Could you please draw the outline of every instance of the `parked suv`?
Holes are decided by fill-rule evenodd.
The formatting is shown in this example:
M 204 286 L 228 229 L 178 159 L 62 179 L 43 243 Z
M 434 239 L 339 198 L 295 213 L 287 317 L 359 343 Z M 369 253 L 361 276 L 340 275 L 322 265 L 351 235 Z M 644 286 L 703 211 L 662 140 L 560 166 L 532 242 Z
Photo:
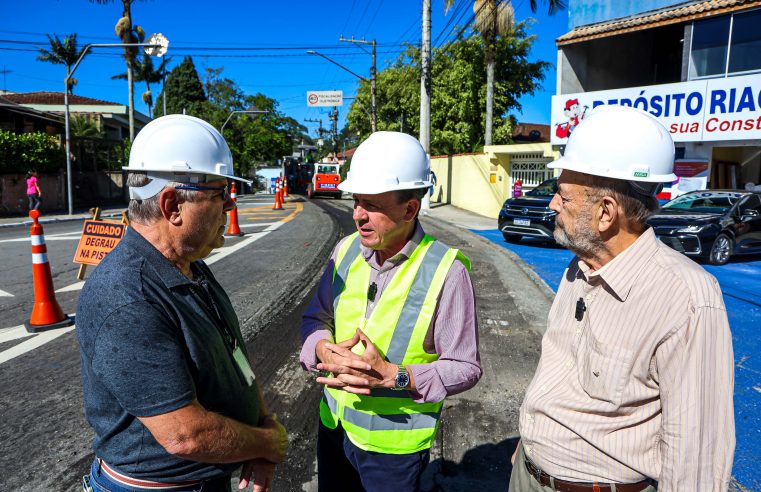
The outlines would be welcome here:
M 506 241 L 516 243 L 520 241 L 523 236 L 537 237 L 549 241 L 554 241 L 553 235 L 556 213 L 548 207 L 557 190 L 557 178 L 551 178 L 543 182 L 523 196 L 506 200 L 499 214 L 498 221 L 498 227 Z
M 725 265 L 732 255 L 761 253 L 761 193 L 741 190 L 705 190 L 691 192 L 679 196 L 665 204 L 660 212 L 652 216 L 648 221 L 661 241 L 676 250 L 686 255 L 703 259 L 714 265 Z

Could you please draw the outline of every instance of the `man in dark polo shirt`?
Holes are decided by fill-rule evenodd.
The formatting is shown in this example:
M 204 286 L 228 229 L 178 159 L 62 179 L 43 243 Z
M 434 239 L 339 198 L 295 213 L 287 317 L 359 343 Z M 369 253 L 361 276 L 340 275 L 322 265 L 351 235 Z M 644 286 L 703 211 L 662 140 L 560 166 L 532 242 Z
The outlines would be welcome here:
M 236 315 L 229 298 L 201 259 L 224 244 L 226 213 L 235 206 L 227 190 L 227 178 L 234 179 L 230 150 L 221 135 L 209 124 L 191 116 L 171 115 L 150 122 L 134 140 L 129 161 L 130 225 L 123 240 L 96 269 L 83 288 L 77 313 L 77 334 L 80 344 L 86 416 L 95 433 L 93 448 L 97 457 L 83 483 L 85 490 L 129 492 L 150 489 L 174 492 L 197 491 L 229 491 L 232 472 L 242 465 L 240 487 L 247 486 L 253 474 L 255 492 L 269 490 L 276 463 L 283 461 L 288 442 L 285 429 L 267 412 L 248 358 Z

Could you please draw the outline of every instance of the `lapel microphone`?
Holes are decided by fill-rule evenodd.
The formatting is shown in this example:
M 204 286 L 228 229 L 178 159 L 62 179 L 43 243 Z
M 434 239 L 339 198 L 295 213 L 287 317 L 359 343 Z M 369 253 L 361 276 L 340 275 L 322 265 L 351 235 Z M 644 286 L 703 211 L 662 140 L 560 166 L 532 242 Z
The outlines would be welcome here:
M 582 321 L 584 314 L 586 310 L 586 306 L 584 302 L 583 298 L 580 297 L 576 303 L 575 314 L 575 319 L 578 321 Z
M 370 284 L 370 285 L 367 292 L 367 297 L 369 301 L 374 302 L 377 291 L 377 284 L 374 282 Z

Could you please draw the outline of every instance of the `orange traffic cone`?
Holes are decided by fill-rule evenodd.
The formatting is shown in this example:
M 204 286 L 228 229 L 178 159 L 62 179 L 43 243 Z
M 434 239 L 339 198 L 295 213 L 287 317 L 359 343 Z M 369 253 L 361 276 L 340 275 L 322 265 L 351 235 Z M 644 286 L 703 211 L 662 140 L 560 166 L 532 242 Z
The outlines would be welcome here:
M 287 177 L 284 177 L 283 180 L 283 196 L 284 198 L 289 196 L 288 189 L 288 184 Z
M 237 206 L 237 192 L 236 187 L 234 182 L 232 182 L 230 190 L 230 194 L 232 201 L 236 203 L 235 207 L 229 212 L 229 225 L 227 230 L 224 236 L 241 236 L 245 235 L 241 232 L 238 221 Z
M 34 287 L 34 303 L 30 320 L 24 324 L 28 332 L 33 333 L 73 325 L 73 320 L 64 314 L 55 297 L 51 271 L 47 256 L 47 250 L 44 237 L 43 226 L 37 221 L 41 213 L 37 210 L 31 210 L 28 215 L 34 220 L 31 228 L 32 260 L 32 267 Z
M 281 191 L 281 183 L 279 177 L 276 181 L 275 204 L 274 202 L 273 210 L 282 210 L 283 208 L 282 204 Z

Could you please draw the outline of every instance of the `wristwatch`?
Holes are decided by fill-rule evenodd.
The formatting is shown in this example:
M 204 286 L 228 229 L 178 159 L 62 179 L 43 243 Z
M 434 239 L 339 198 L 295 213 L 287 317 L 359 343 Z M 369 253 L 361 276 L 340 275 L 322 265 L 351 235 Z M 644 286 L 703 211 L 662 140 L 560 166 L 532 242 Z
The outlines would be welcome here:
M 395 378 L 395 383 L 394 390 L 404 390 L 409 388 L 410 382 L 410 378 L 406 369 L 404 366 L 399 366 L 397 374 Z

